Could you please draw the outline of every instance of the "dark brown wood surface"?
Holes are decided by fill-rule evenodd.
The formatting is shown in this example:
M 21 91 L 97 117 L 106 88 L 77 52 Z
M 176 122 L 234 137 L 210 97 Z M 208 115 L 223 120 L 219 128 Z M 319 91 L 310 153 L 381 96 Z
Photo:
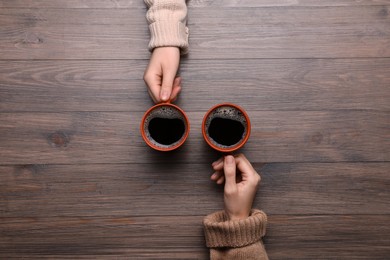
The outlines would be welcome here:
M 0 259 L 209 259 L 202 232 L 202 220 L 205 215 L 223 208 L 223 189 L 210 181 L 211 162 L 220 156 L 204 143 L 199 129 L 205 111 L 214 104 L 227 101 L 237 103 L 247 110 L 253 125 L 251 138 L 242 150 L 262 175 L 262 182 L 253 206 L 268 213 L 269 222 L 267 235 L 264 240 L 270 259 L 388 259 L 390 255 L 390 53 L 390 1 L 326 0 L 271 1 L 189 0 L 190 54 L 182 59 L 180 73 L 183 78 L 183 91 L 177 104 L 187 111 L 191 122 L 191 133 L 185 145 L 175 152 L 164 154 L 149 149 L 140 138 L 139 125 L 142 115 L 151 105 L 142 77 L 149 58 L 147 46 L 149 36 L 145 18 L 146 8 L 141 0 L 68 0 L 0 0 Z

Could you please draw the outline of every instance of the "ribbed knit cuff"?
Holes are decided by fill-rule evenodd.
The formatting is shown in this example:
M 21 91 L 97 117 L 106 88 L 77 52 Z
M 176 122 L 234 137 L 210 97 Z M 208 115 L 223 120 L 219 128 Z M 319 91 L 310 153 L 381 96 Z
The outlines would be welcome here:
M 229 247 L 233 248 L 246 246 L 254 243 L 260 240 L 264 236 L 266 231 L 267 217 L 265 213 L 259 210 L 252 210 L 250 215 L 247 219 L 233 221 L 229 220 L 224 211 L 220 211 L 207 216 L 205 218 L 203 222 L 206 241 L 206 246 L 210 248 L 223 247 Z
M 179 47 L 182 55 L 188 53 L 188 37 L 189 33 L 188 29 L 184 24 L 180 22 L 164 21 L 159 21 L 151 24 L 149 26 L 151 37 L 149 44 L 149 50 L 151 51 L 157 47 L 168 47 L 170 46 Z

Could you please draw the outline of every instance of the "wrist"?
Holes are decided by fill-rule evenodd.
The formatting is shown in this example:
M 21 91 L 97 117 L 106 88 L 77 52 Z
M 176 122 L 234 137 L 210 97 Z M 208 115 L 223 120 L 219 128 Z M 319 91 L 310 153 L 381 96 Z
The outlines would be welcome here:
M 229 220 L 234 221 L 244 220 L 245 219 L 249 217 L 250 215 L 250 211 L 246 212 L 236 213 L 231 213 L 226 210 L 225 211 L 225 212 Z

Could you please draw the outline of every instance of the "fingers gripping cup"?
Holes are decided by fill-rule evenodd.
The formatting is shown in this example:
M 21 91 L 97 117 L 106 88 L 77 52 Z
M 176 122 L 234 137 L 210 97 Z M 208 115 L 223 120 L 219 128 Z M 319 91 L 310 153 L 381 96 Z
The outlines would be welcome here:
M 184 143 L 188 136 L 190 128 L 189 121 L 183 110 L 177 106 L 169 103 L 160 103 L 150 108 L 144 115 L 141 122 L 141 133 L 144 140 L 151 148 L 160 151 L 171 151 L 179 147 Z
M 202 133 L 205 140 L 208 144 L 210 146 L 214 149 L 221 152 L 228 153 L 235 151 L 242 147 L 247 141 L 250 135 L 251 127 L 249 118 L 247 114 L 243 109 L 236 105 L 228 103 L 222 103 L 224 104 L 219 104 L 211 108 L 206 114 L 203 120 L 202 127 Z

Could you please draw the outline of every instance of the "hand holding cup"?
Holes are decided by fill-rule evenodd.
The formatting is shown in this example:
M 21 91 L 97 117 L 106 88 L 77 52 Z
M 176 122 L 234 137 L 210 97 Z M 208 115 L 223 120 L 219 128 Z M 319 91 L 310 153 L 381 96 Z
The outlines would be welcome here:
M 223 157 L 213 163 L 212 165 L 214 172 L 210 179 L 221 185 L 224 183 L 224 197 L 225 211 L 231 220 L 238 220 L 247 218 L 250 214 L 255 196 L 261 179 L 260 176 L 252 166 L 251 164 L 243 154 L 240 154 L 235 156 L 229 155 Z

